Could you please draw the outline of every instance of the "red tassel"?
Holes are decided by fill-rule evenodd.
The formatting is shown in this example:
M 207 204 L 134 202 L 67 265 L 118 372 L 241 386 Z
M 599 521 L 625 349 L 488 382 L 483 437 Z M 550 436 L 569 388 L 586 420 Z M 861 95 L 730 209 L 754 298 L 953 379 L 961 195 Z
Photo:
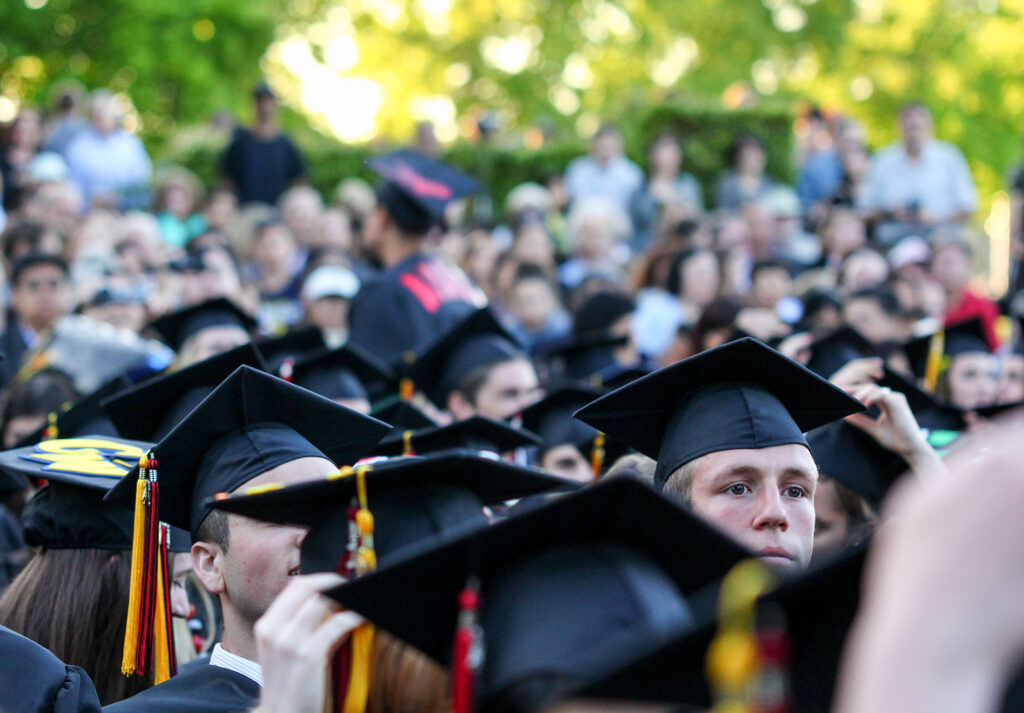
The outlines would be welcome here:
M 279 368 L 279 374 L 280 378 L 289 383 L 292 383 L 295 360 L 293 357 L 286 357 Z
M 171 584 L 169 562 L 169 551 L 168 551 L 170 532 L 169 526 L 160 523 L 161 537 L 160 541 L 161 555 L 160 560 L 164 585 L 163 592 L 163 606 L 164 620 L 163 624 L 166 628 L 167 651 L 169 666 L 169 677 L 177 675 L 173 627 L 172 621 L 173 617 L 170 599 Z
M 451 693 L 452 713 L 473 713 L 475 675 L 481 662 L 482 644 L 482 634 L 477 622 L 480 599 L 477 578 L 471 577 L 459 596 L 459 609 L 458 626 L 454 637 L 451 677 L 452 688 Z

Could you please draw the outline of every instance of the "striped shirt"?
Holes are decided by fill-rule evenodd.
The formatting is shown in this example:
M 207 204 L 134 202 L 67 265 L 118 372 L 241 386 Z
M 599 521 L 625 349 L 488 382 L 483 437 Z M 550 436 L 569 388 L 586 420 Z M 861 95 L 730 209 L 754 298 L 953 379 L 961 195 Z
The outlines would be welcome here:
M 257 663 L 232 653 L 226 651 L 219 642 L 214 647 L 211 654 L 209 664 L 219 666 L 236 672 L 247 677 L 262 687 L 263 683 L 261 666 Z

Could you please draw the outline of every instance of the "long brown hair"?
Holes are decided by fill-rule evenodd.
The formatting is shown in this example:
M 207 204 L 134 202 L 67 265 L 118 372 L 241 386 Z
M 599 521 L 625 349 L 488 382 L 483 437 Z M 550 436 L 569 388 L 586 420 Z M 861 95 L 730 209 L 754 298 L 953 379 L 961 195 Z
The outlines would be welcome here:
M 445 669 L 423 654 L 387 633 L 378 630 L 375 637 L 372 676 L 366 713 L 445 713 L 448 708 L 449 677 Z
M 152 675 L 124 677 L 119 668 L 126 624 L 130 575 L 129 552 L 93 549 L 40 549 L 0 599 L 0 623 L 44 646 L 65 663 L 80 666 L 92 677 L 102 705 L 107 705 L 136 694 L 152 685 Z

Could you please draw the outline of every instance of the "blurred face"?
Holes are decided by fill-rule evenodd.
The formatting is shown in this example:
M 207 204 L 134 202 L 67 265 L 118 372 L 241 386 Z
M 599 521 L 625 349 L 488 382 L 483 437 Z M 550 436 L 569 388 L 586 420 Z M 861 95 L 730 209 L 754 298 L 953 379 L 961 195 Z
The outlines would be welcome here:
M 815 524 L 813 546 L 813 554 L 816 559 L 822 556 L 839 551 L 845 544 L 849 533 L 850 525 L 849 516 L 841 506 L 834 480 L 823 475 L 819 479 L 814 498 Z
M 514 286 L 510 308 L 520 322 L 529 329 L 538 330 L 544 327 L 557 308 L 557 301 L 552 287 L 544 280 L 538 278 L 522 280 Z
M 117 128 L 118 120 L 117 112 L 111 99 L 93 100 L 91 113 L 92 121 L 95 129 L 102 134 L 108 134 L 112 132 Z
M 221 325 L 207 328 L 190 337 L 182 347 L 182 354 L 188 352 L 191 358 L 187 360 L 190 365 L 217 355 L 244 344 L 251 340 L 249 335 L 242 327 L 229 325 Z M 188 364 L 181 364 L 186 367 Z
M 237 213 L 237 198 L 230 191 L 218 191 L 209 200 L 204 213 L 212 230 L 226 230 L 233 224 Z
M 966 287 L 970 279 L 971 267 L 970 257 L 959 247 L 951 245 L 940 246 L 935 250 L 932 263 L 932 269 L 933 273 L 944 289 L 950 292 L 958 291 Z
M 146 313 L 145 306 L 140 302 L 112 302 L 107 304 L 91 307 L 82 311 L 86 316 L 112 325 L 116 327 L 129 330 L 138 333 L 146 323 Z
M 174 553 L 173 557 L 172 576 L 172 587 L 170 593 L 171 612 L 173 616 L 188 619 L 191 615 L 192 607 L 188 597 L 186 582 L 188 577 L 192 572 L 192 561 L 190 553 Z
M 22 440 L 40 431 L 48 422 L 48 414 L 14 416 L 7 422 L 3 435 L 3 449 L 12 449 Z
M 951 361 L 947 374 L 950 392 L 950 400 L 954 406 L 963 409 L 972 409 L 992 405 L 996 399 L 999 374 L 998 358 L 994 355 L 982 352 L 956 355 Z
M 594 137 L 592 144 L 592 150 L 594 158 L 601 163 L 606 163 L 618 156 L 622 153 L 622 140 L 620 135 L 615 131 L 606 131 Z
M 308 244 L 315 237 L 322 212 L 322 206 L 318 195 L 311 191 L 301 190 L 288 197 L 283 212 L 286 224 L 300 241 Z
M 609 259 L 615 241 L 612 232 L 606 224 L 596 217 L 592 216 L 581 222 L 573 242 L 575 255 L 585 260 L 600 261 Z
M 555 249 L 554 244 L 545 226 L 539 223 L 531 222 L 520 229 L 516 236 L 512 251 L 518 261 L 532 263 L 543 266 L 549 266 L 554 264 L 554 257 Z
M 737 170 L 742 173 L 754 175 L 758 175 L 764 172 L 767 157 L 763 149 L 756 142 L 744 142 L 739 151 L 737 157 Z
M 690 501 L 693 511 L 721 529 L 751 550 L 766 563 L 790 570 L 804 569 L 809 563 L 813 545 L 815 521 L 814 496 L 817 479 L 816 467 L 807 448 L 797 443 L 758 449 L 736 449 L 707 454 L 695 460 Z
M 167 211 L 181 218 L 187 217 L 192 211 L 194 207 L 194 203 L 192 195 L 190 191 L 184 187 L 179 185 L 170 185 L 165 189 L 164 196 L 164 206 Z
M 12 307 L 20 319 L 33 329 L 37 331 L 51 326 L 56 319 L 70 311 L 72 304 L 72 293 L 67 277 L 59 267 L 46 264 L 40 264 L 23 271 L 13 289 L 11 297 Z
M 255 107 L 257 118 L 262 121 L 266 121 L 274 118 L 277 110 L 277 103 L 273 96 L 265 94 L 260 94 L 255 101 Z
M 266 610 L 275 597 L 284 589 L 291 577 L 299 573 L 300 548 L 306 534 L 306 529 L 263 522 L 230 513 L 228 517 L 229 539 L 227 552 L 222 551 L 219 555 L 224 588 L 223 595 L 230 599 L 231 604 L 246 620 L 254 623 Z M 274 483 L 291 483 L 325 477 L 337 470 L 331 462 L 321 458 L 310 457 L 298 459 L 272 469 L 249 481 L 242 487 L 247 488 Z
M 866 241 L 866 233 L 863 221 L 852 211 L 843 211 L 832 218 L 829 224 L 825 238 L 830 252 L 842 258 L 863 247 Z
M 307 316 L 309 322 L 323 329 L 339 329 L 347 327 L 348 321 L 349 301 L 340 297 L 326 297 L 307 303 Z
M 718 261 L 713 252 L 705 251 L 695 255 L 680 266 L 683 289 L 682 299 L 703 308 L 712 302 L 718 294 L 720 286 L 720 271 Z
M 591 466 L 577 448 L 570 444 L 564 444 L 547 450 L 539 464 L 542 469 L 560 477 L 581 483 L 591 483 L 594 479 L 594 474 Z
M 888 275 L 888 264 L 882 256 L 873 250 L 863 250 L 849 256 L 843 266 L 842 273 L 842 288 L 848 294 L 864 288 L 877 287 L 885 281 Z
M 901 114 L 900 123 L 903 140 L 906 146 L 913 150 L 920 148 L 931 135 L 932 122 L 929 112 L 922 108 L 911 108 L 906 110 Z
M 266 266 L 285 266 L 289 263 L 295 249 L 295 240 L 291 232 L 286 226 L 274 225 L 265 228 L 261 233 L 253 248 L 254 259 Z
M 752 294 L 758 306 L 773 308 L 782 299 L 790 295 L 791 280 L 787 270 L 780 268 L 760 269 L 752 282 Z
M 348 214 L 342 211 L 334 209 L 325 211 L 321 214 L 319 219 L 317 243 L 321 246 L 347 252 L 352 249 L 353 239 L 350 220 Z
M 12 146 L 34 149 L 38 146 L 42 139 L 42 133 L 41 118 L 38 112 L 32 109 L 25 109 L 20 112 L 11 129 L 10 142 Z
M 848 301 L 843 308 L 843 317 L 846 324 L 863 335 L 866 339 L 874 344 L 878 344 L 899 339 L 901 335 L 899 322 L 883 311 L 875 299 L 859 298 Z
M 1012 354 L 1005 358 L 1000 370 L 997 395 L 999 403 L 1016 403 L 1024 400 L 1024 356 Z
M 477 415 L 496 420 L 504 420 L 518 413 L 535 402 L 540 397 L 540 388 L 536 371 L 530 362 L 524 358 L 499 364 L 492 368 L 483 384 L 478 391 L 470 413 L 463 415 L 455 414 L 457 419 L 461 420 L 473 415 Z
M 651 153 L 651 164 L 652 172 L 670 174 L 677 173 L 680 169 L 683 157 L 681 149 L 678 143 L 674 139 L 668 138 L 663 138 L 656 142 L 652 148 Z
M 219 297 L 226 297 L 237 299 L 242 290 L 239 276 L 231 257 L 222 249 L 204 251 L 203 256 L 203 270 L 185 273 L 183 287 L 183 299 L 187 305 L 197 304 L 208 299 Z

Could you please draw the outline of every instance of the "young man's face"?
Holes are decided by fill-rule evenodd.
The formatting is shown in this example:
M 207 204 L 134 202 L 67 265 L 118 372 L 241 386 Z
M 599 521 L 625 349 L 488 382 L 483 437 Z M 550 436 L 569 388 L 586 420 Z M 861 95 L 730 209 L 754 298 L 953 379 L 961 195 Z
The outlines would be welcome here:
M 813 498 L 817 480 L 816 467 L 808 449 L 798 443 L 758 449 L 734 449 L 707 454 L 695 460 L 690 500 L 693 511 L 721 529 L 757 554 L 764 562 L 787 569 L 797 570 L 805 568 L 810 560 L 813 545 L 815 518 Z
M 550 449 L 544 455 L 539 464 L 542 469 L 560 477 L 585 484 L 593 482 L 594 474 L 591 465 L 575 446 L 571 444 L 563 444 Z
M 527 359 L 516 359 L 512 361 L 500 363 L 491 369 L 472 403 L 455 391 L 449 398 L 449 409 L 458 421 L 476 415 L 496 420 L 504 420 L 520 412 L 540 398 L 540 385 L 535 369 Z
M 12 306 L 17 315 L 24 321 L 35 327 L 49 326 L 56 319 L 70 310 L 72 299 L 71 291 L 67 276 L 58 266 L 44 263 L 25 269 L 12 289 Z
M 223 595 L 230 599 L 231 605 L 248 621 L 254 623 L 266 610 L 274 599 L 286 586 L 290 577 L 299 573 L 300 549 L 307 532 L 304 528 L 267 523 L 239 515 L 228 514 L 229 539 L 227 551 L 220 554 L 220 571 L 223 578 Z M 274 468 L 247 482 L 242 489 L 272 483 L 293 483 L 327 476 L 338 470 L 331 462 L 322 458 L 309 457 L 298 459 Z

